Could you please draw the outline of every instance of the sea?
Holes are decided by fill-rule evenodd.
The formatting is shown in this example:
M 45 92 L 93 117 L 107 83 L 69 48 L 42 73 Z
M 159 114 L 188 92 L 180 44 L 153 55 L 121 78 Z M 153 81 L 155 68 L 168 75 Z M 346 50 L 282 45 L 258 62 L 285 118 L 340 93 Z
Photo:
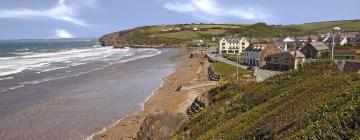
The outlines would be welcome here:
M 96 39 L 64 39 L 60 40 L 6 40 L 0 41 L 0 140 L 60 140 L 69 139 L 74 140 L 89 139 L 93 135 L 113 126 L 121 119 L 143 109 L 142 105 L 164 81 L 161 79 L 172 73 L 180 63 L 180 59 L 173 59 L 185 53 L 179 49 L 127 48 L 118 49 L 111 46 L 101 47 Z

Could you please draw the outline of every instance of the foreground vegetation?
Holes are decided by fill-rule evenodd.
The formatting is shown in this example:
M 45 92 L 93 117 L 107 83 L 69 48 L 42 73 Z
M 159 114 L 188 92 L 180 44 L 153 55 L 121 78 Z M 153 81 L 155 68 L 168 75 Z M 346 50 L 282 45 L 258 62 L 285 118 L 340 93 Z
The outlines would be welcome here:
M 333 66 L 331 62 L 317 62 L 296 71 L 290 71 L 273 77 L 260 83 L 252 83 L 239 87 L 230 83 L 220 87 L 213 89 L 207 93 L 210 102 L 210 106 L 194 116 L 193 118 L 183 125 L 181 129 L 174 135 L 172 139 L 202 139 L 206 140 L 211 139 L 349 139 L 351 138 L 358 139 L 360 131 L 360 75 L 351 73 L 340 73 L 333 70 Z

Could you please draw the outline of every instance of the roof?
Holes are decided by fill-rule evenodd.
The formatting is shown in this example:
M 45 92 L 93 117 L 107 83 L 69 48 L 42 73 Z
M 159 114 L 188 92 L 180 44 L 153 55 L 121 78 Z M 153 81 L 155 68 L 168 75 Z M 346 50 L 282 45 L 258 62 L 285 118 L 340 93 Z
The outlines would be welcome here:
M 355 50 L 334 50 L 334 55 L 353 55 L 353 56 L 357 55 Z
M 250 46 L 245 49 L 245 51 L 259 52 L 264 49 L 269 45 L 267 44 L 254 44 Z
M 312 42 L 310 43 L 312 47 L 313 46 L 316 50 L 320 51 L 323 50 L 328 50 L 329 48 L 325 43 L 321 42 Z
M 245 38 L 243 37 L 222 37 L 227 41 L 225 42 L 232 43 L 239 43 L 241 39 Z
M 245 51 L 250 52 L 259 52 L 266 49 L 275 48 L 280 51 L 274 44 L 254 44 L 250 46 L 245 49 Z
M 285 42 L 294 42 L 294 41 L 293 37 L 287 37 L 282 41 Z
M 296 58 L 305 58 L 305 55 L 299 51 L 296 51 Z M 291 55 L 294 56 L 295 56 L 295 51 L 290 52 Z

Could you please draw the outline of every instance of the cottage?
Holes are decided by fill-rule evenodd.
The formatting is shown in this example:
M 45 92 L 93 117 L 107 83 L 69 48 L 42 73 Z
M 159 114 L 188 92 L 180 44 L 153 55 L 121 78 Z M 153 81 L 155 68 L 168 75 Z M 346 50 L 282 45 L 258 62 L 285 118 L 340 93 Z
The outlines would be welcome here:
M 303 54 L 299 51 L 293 51 L 291 52 L 285 52 L 269 55 L 265 58 L 266 64 L 266 68 L 268 69 L 280 71 L 286 71 L 292 69 L 296 69 L 300 68 L 304 66 L 305 59 L 305 55 Z M 296 55 L 296 59 L 295 57 Z
M 334 59 L 337 60 L 351 60 L 356 59 L 357 54 L 356 53 L 354 50 L 334 50 Z
M 233 54 L 242 53 L 249 45 L 250 44 L 247 38 L 243 37 L 223 37 L 219 42 L 219 53 L 222 54 Z
M 266 65 L 265 57 L 272 54 L 280 53 L 281 51 L 273 44 L 253 44 L 245 49 L 244 54 L 244 64 L 251 66 L 262 67 Z
M 312 43 L 307 43 L 300 51 L 304 54 L 306 58 L 319 59 L 329 58 L 330 50 L 328 46 L 322 42 L 310 42 Z

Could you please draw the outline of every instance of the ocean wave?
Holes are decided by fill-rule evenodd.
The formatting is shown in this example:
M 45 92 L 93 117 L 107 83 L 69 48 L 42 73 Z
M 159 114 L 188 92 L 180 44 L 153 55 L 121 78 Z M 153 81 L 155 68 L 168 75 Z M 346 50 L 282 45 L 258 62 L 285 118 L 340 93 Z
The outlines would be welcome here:
M 15 77 L 3 77 L 5 78 L 0 78 L 0 81 L 13 79 Z
M 33 52 L 23 52 L 20 56 L 12 57 L 6 57 L 0 58 L 0 63 L 7 68 L 0 67 L 0 76 L 4 76 L 13 74 L 21 72 L 25 70 L 46 71 L 55 70 L 64 67 L 64 68 L 75 65 L 79 64 L 85 64 L 104 59 L 113 55 L 117 55 L 117 58 L 122 58 L 122 56 L 127 56 L 130 49 L 114 49 L 111 47 L 98 47 L 94 48 L 70 49 L 63 50 L 56 52 L 39 53 Z M 52 66 L 51 63 L 63 63 L 59 66 Z
M 125 55 L 129 56 L 133 56 L 134 57 L 125 58 L 122 56 L 123 59 L 121 59 L 117 58 L 121 61 L 117 61 L 106 64 L 108 65 L 104 65 L 101 67 L 95 68 L 90 70 L 77 73 L 73 74 L 60 76 L 54 77 L 49 77 L 37 80 L 30 81 L 19 83 L 20 86 L 16 86 L 2 91 L 0 91 L 0 93 L 3 92 L 10 90 L 16 89 L 22 87 L 26 85 L 32 85 L 46 82 L 56 80 L 72 77 L 76 77 L 79 76 L 103 69 L 111 66 L 115 64 L 123 63 L 135 60 L 140 59 L 146 58 L 158 55 L 162 53 L 162 52 L 156 49 L 149 49 L 141 50 L 143 49 L 139 49 L 135 50 L 132 51 L 136 51 Z M 61 67 L 49 69 L 44 69 L 41 71 L 36 72 L 39 74 L 43 72 L 47 72 L 55 70 L 67 68 L 72 66 L 76 66 L 85 64 L 89 64 L 88 63 L 82 62 L 83 63 L 80 62 L 76 63 L 72 63 L 72 65 L 64 67 Z M 49 65 L 51 63 L 38 63 L 37 66 L 30 66 L 33 67 L 37 67 Z M 136 52 L 144 52 L 145 51 L 149 51 L 149 53 L 142 54 L 136 55 L 135 56 Z M 13 72 L 17 72 L 25 70 L 24 68 L 22 69 L 17 69 L 17 71 L 11 71 Z M 106 61 L 115 60 L 115 58 L 111 59 L 106 60 L 105 58 Z M 0 75 L 5 74 L 0 72 Z M 65 73 L 69 73 L 72 71 L 68 72 L 68 71 Z M 125 50 L 121 50 L 119 51 L 123 51 Z

